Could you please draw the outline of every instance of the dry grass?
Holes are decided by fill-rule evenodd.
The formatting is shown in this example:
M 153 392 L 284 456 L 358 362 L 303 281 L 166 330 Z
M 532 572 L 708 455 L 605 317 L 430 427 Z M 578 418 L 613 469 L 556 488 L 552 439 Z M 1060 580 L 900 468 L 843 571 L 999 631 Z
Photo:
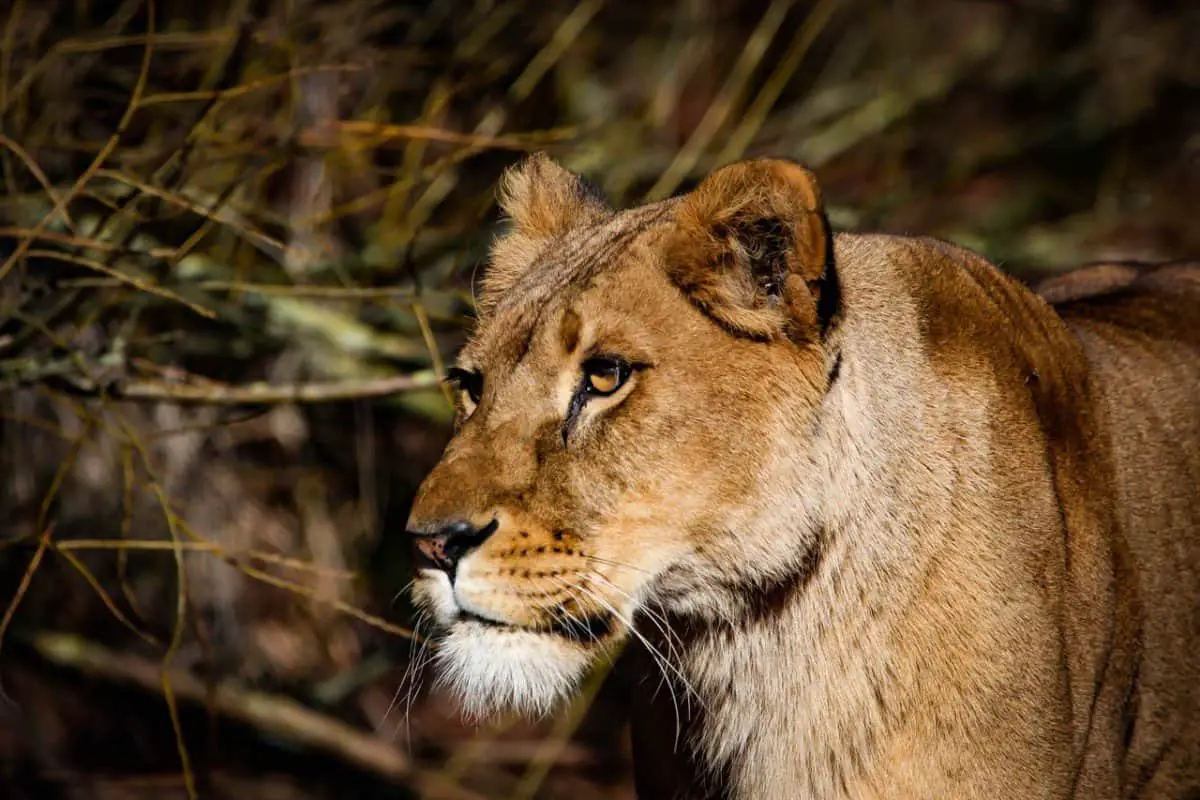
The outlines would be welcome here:
M 1200 14 L 1121 0 L 1106 4 L 756 0 L 682 0 L 660 5 L 615 0 L 536 4 L 522 0 L 231 0 L 202 4 L 165 0 L 13 1 L 0 20 L 0 448 L 0 511 L 8 522 L 0 540 L 0 635 L 13 724 L 0 724 L 0 751 L 12 797 L 54 791 L 65 797 L 208 796 L 381 796 L 400 783 L 426 796 L 628 798 L 619 683 L 595 681 L 576 706 L 539 727 L 512 722 L 481 733 L 463 729 L 418 678 L 405 599 L 406 555 L 395 546 L 412 490 L 443 442 L 449 409 L 439 379 L 471 316 L 471 284 L 495 222 L 492 189 L 501 170 L 524 152 L 543 149 L 597 181 L 618 203 L 668 196 L 733 158 L 768 153 L 808 160 L 823 178 L 835 226 L 939 234 L 978 248 L 1026 276 L 1095 258 L 1195 256 L 1200 240 L 1191 212 L 1200 191 L 1200 64 L 1192 54 Z M 139 687 L 129 715 L 107 682 Z M 301 765 L 288 746 L 321 755 Z

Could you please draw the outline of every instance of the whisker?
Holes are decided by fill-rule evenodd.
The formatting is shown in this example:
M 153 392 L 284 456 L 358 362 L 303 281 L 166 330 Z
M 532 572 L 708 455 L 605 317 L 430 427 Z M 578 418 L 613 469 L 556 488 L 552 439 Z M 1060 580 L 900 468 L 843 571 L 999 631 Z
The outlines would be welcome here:
M 637 630 L 630 619 L 620 613 L 605 599 L 582 584 L 570 585 L 571 590 L 577 589 L 584 592 L 590 597 L 602 605 L 619 620 L 624 623 L 641 642 L 664 659 L 684 685 L 699 699 L 699 695 L 690 684 L 680 669 L 674 666 L 659 649 L 651 644 L 641 632 Z M 617 586 L 612 587 L 634 602 L 632 597 Z M 595 573 L 586 573 L 585 577 L 604 577 Z M 670 638 L 663 630 L 664 636 Z M 605 579 L 607 583 L 612 584 Z
M 424 666 L 424 657 L 428 650 L 428 637 L 417 636 L 410 639 L 408 661 L 403 675 L 387 711 L 379 724 L 381 728 L 399 704 L 401 693 L 404 693 L 405 700 L 404 723 L 406 727 L 407 746 L 411 749 L 411 731 L 409 723 L 413 695 Z M 414 619 L 412 625 L 414 632 L 419 634 L 422 627 L 429 618 L 429 614 L 423 610 Z M 400 723 L 398 722 L 392 733 L 394 737 L 398 732 Z
M 411 716 L 413 705 L 420 692 L 421 680 L 425 669 L 435 656 L 433 649 L 430 645 L 430 640 L 426 637 L 419 646 L 416 659 L 416 666 L 406 694 L 405 711 L 404 716 L 406 737 L 410 753 L 412 740 L 411 727 Z
M 410 589 L 417 579 L 414 577 L 407 582 L 399 591 L 394 594 L 389 603 L 389 608 L 394 607 L 395 603 Z
M 414 653 L 418 645 L 419 637 L 415 636 L 409 640 L 409 652 L 405 670 L 399 682 L 395 693 L 383 717 L 377 725 L 376 730 L 381 729 L 395 709 L 401 693 L 406 688 L 408 679 L 413 666 Z M 425 612 L 420 612 L 412 623 L 413 632 L 418 634 Z
M 608 566 L 635 571 L 647 575 L 653 574 L 647 570 L 627 563 L 587 554 L 582 554 L 584 559 Z
M 676 733 L 674 747 L 677 748 L 682 721 L 673 681 L 667 673 L 673 673 L 686 690 L 685 698 L 690 702 L 690 697 L 694 697 L 703 709 L 704 704 L 702 698 L 680 670 L 632 624 L 632 621 L 618 611 L 606 600 L 580 583 L 570 583 L 561 578 L 557 579 L 551 578 L 565 587 L 569 593 L 582 592 L 609 611 L 612 615 L 625 624 L 632 636 L 639 640 L 646 648 L 663 677 L 669 692 L 676 718 Z
M 669 655 L 679 663 L 683 663 L 682 655 L 675 649 L 677 644 L 681 650 L 684 644 L 671 629 L 669 622 L 663 615 L 644 603 L 639 603 L 631 594 L 614 583 L 601 573 L 595 570 L 586 573 L 587 577 L 601 581 L 609 587 L 636 605 L 635 615 L 642 614 L 662 636 Z
M 678 673 L 663 654 L 656 648 L 628 621 L 607 602 L 602 598 L 582 585 L 576 585 L 576 589 L 583 592 L 608 609 L 615 616 L 626 624 L 633 636 L 641 641 L 648 651 L 662 676 L 662 682 L 666 683 L 676 719 L 676 735 L 672 749 L 677 749 L 679 732 L 682 725 L 678 702 L 673 685 L 667 673 L 669 669 Z M 682 681 L 686 686 L 690 686 L 684 678 L 680 675 Z

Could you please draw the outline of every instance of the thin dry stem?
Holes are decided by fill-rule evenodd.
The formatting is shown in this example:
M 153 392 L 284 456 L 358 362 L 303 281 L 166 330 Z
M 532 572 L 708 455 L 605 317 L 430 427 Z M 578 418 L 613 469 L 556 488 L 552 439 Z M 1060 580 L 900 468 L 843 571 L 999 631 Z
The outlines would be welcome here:
M 660 200 L 672 194 L 693 170 L 737 105 L 750 79 L 795 0 L 774 0 L 764 13 L 717 96 L 712 102 L 689 139 L 644 198 L 648 201 Z
M 367 68 L 363 65 L 345 64 L 334 64 L 309 67 L 297 67 L 282 73 L 222 90 L 202 90 L 175 92 L 165 92 L 147 96 L 140 103 L 141 107 L 173 103 L 204 100 L 208 101 L 215 100 L 222 101 L 244 96 L 251 93 L 274 87 L 281 83 L 286 83 L 297 75 L 327 73 L 353 73 L 362 71 Z
M 48 241 L 64 245 L 105 252 L 133 252 L 117 243 L 77 235 L 73 236 L 50 231 L 36 231 L 30 228 L 10 227 L 0 227 L 0 236 L 21 237 L 29 237 L 41 241 Z M 79 279 L 80 286 L 117 286 L 127 282 L 116 279 Z M 176 252 L 171 248 L 151 248 L 140 254 L 154 258 L 171 258 Z M 67 288 L 75 281 L 63 281 L 58 284 Z
M 2 649 L 7 631 L 24 597 L 27 593 L 32 583 L 33 577 L 42 562 L 45 552 L 50 545 L 53 530 L 53 526 L 49 526 L 44 529 L 39 539 L 39 544 L 26 568 L 13 596 L 0 619 L 0 649 Z
M 210 541 L 185 541 L 178 544 L 165 540 L 95 539 L 72 539 L 56 543 L 56 550 L 63 551 L 86 550 L 149 551 L 161 551 L 172 550 L 177 546 L 186 553 L 203 553 L 214 554 L 227 559 L 240 560 L 249 559 L 326 577 L 344 580 L 357 580 L 362 576 L 354 571 L 323 566 L 299 559 L 258 550 L 229 551 Z
M 586 716 L 611 669 L 611 661 L 596 669 L 585 679 L 568 711 L 557 718 L 551 730 L 530 759 L 521 779 L 510 796 L 511 800 L 533 800 L 562 753 L 569 744 L 572 737 Z
M 437 775 L 415 769 L 403 753 L 385 740 L 307 708 L 290 698 L 249 690 L 227 679 L 211 686 L 181 669 L 161 670 L 160 666 L 139 657 L 116 652 L 76 635 L 51 632 L 38 632 L 31 637 L 33 648 L 44 658 L 52 663 L 79 670 L 89 675 L 134 685 L 148 692 L 161 693 L 169 686 L 171 694 L 168 703 L 182 701 L 207 705 L 218 713 L 279 737 L 333 755 L 346 762 L 396 782 L 413 781 L 424 794 L 434 793 L 464 800 L 483 800 L 478 794 L 454 785 Z
M 25 257 L 36 235 L 45 229 L 57 216 L 65 214 L 68 205 L 99 170 L 116 149 L 136 110 L 146 87 L 153 50 L 154 0 L 147 0 L 147 33 L 142 62 L 131 98 L 116 129 L 85 171 L 81 174 L 67 194 L 60 196 L 49 213 L 43 216 L 35 227 L 32 235 L 21 239 L 18 245 L 0 267 L 0 281 L 6 276 L 13 266 Z
M 152 196 L 228 228 L 234 231 L 252 243 L 274 253 L 286 253 L 290 247 L 278 239 L 251 228 L 227 214 L 221 215 L 186 197 L 157 187 L 117 170 L 97 169 L 96 176 L 113 180 L 126 185 L 145 195 Z
M 27 250 L 26 255 L 72 263 L 99 272 L 136 289 L 183 305 L 195 313 L 208 319 L 216 319 L 216 313 L 169 290 L 151 283 L 143 278 L 122 272 L 101 262 L 82 256 L 61 251 L 37 249 Z M 35 231 L 29 238 L 22 239 L 22 243 L 32 241 L 32 236 L 39 235 L 41 231 Z
M 730 163 L 742 157 L 750 143 L 758 134 L 772 108 L 820 34 L 825 29 L 833 15 L 843 4 L 844 0 L 822 0 L 809 12 L 804 22 L 798 29 L 787 50 L 751 103 L 715 160 L 717 165 Z
M 300 132 L 299 143 L 310 146 L 330 146 L 339 134 L 349 140 L 340 142 L 344 147 L 381 146 L 394 141 L 405 141 L 416 138 L 445 143 L 466 145 L 477 148 L 525 151 L 533 150 L 551 143 L 570 139 L 577 135 L 577 129 L 572 127 L 522 134 L 499 136 L 465 133 L 429 126 L 375 123 L 363 121 L 339 121 L 322 128 L 313 128 Z
M 121 385 L 114 393 L 117 399 L 128 400 L 159 401 L 206 405 L 266 405 L 323 403 L 386 397 L 408 392 L 419 391 L 437 387 L 439 383 L 437 374 L 422 372 L 370 380 L 285 385 L 262 382 L 239 385 L 212 384 L 199 386 L 146 381 L 132 381 Z
M 60 205 L 60 197 L 47 176 L 36 162 L 18 143 L 0 132 L 0 144 L 13 152 L 40 184 L 50 200 L 52 205 L 56 207 Z M 75 224 L 66 208 L 65 204 L 62 205 L 63 222 L 73 231 L 77 230 Z M 15 229 L 8 228 L 0 230 L 0 233 L 11 234 Z M 32 235 L 45 236 L 41 231 Z M 14 18 L 18 12 L 15 8 L 13 12 Z M 4 83 L 4 79 L 0 77 L 0 83 Z M 6 44 L 5 49 L 6 54 L 8 49 Z M 21 232 L 15 235 L 23 235 Z
M 99 597 L 110 613 L 126 628 L 147 643 L 156 646 L 161 646 L 161 642 L 148 632 L 144 631 L 133 622 L 121 611 L 93 573 L 69 548 L 64 548 L 59 544 L 54 544 L 54 549 L 80 574 Z

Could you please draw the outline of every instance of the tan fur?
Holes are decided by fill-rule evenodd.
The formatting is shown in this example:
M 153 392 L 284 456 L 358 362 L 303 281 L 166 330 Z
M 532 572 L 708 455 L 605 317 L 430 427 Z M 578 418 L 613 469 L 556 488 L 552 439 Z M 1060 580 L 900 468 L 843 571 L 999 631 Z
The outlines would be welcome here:
M 1189 798 L 1200 789 L 1200 267 L 1101 265 L 1046 284 L 1054 308 L 976 255 L 937 240 L 828 233 L 816 181 L 801 166 L 782 161 L 743 162 L 715 173 L 688 196 L 618 213 L 608 210 L 569 173 L 538 158 L 510 176 L 505 206 L 515 225 L 494 249 L 487 303 L 459 364 L 484 376 L 479 406 L 464 397 L 456 435 L 418 494 L 409 528 L 423 535 L 457 519 L 498 528 L 460 561 L 453 586 L 444 573 L 421 570 L 414 593 L 444 628 L 441 671 L 472 712 L 486 714 L 511 706 L 537 712 L 570 691 L 588 667 L 631 636 L 648 675 L 639 676 L 634 733 L 640 795 L 649 798 Z M 616 394 L 575 402 L 586 358 L 619 356 L 637 367 Z M 563 619 L 593 621 L 586 636 L 564 629 Z
M 498 192 L 499 205 L 503 213 L 509 217 L 512 227 L 510 234 L 494 243 L 492 265 L 485 275 L 478 301 L 481 311 L 485 313 L 549 243 L 572 228 L 591 222 L 606 212 L 603 203 L 572 175 L 544 155 L 537 154 L 521 164 L 519 169 L 509 169 L 502 178 Z

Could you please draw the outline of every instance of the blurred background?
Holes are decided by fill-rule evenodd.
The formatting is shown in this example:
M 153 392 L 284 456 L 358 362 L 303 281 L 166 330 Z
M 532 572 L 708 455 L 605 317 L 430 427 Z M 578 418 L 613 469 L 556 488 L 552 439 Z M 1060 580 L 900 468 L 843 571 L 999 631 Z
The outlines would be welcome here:
M 549 720 L 465 727 L 421 667 L 430 652 L 411 638 L 408 550 L 401 533 L 412 493 L 446 441 L 450 407 L 438 380 L 471 322 L 471 283 L 495 228 L 494 185 L 501 170 L 527 152 L 545 149 L 626 205 L 686 190 L 716 165 L 750 155 L 793 156 L 818 170 L 835 228 L 935 234 L 977 249 L 1026 280 L 1093 259 L 1170 259 L 1200 254 L 1200 5 L 1159 1 L 773 0 L 427 0 L 7 0 L 0 15 L 0 741 L 0 795 L 9 798 L 631 798 L 623 680 L 596 676 L 576 703 Z

